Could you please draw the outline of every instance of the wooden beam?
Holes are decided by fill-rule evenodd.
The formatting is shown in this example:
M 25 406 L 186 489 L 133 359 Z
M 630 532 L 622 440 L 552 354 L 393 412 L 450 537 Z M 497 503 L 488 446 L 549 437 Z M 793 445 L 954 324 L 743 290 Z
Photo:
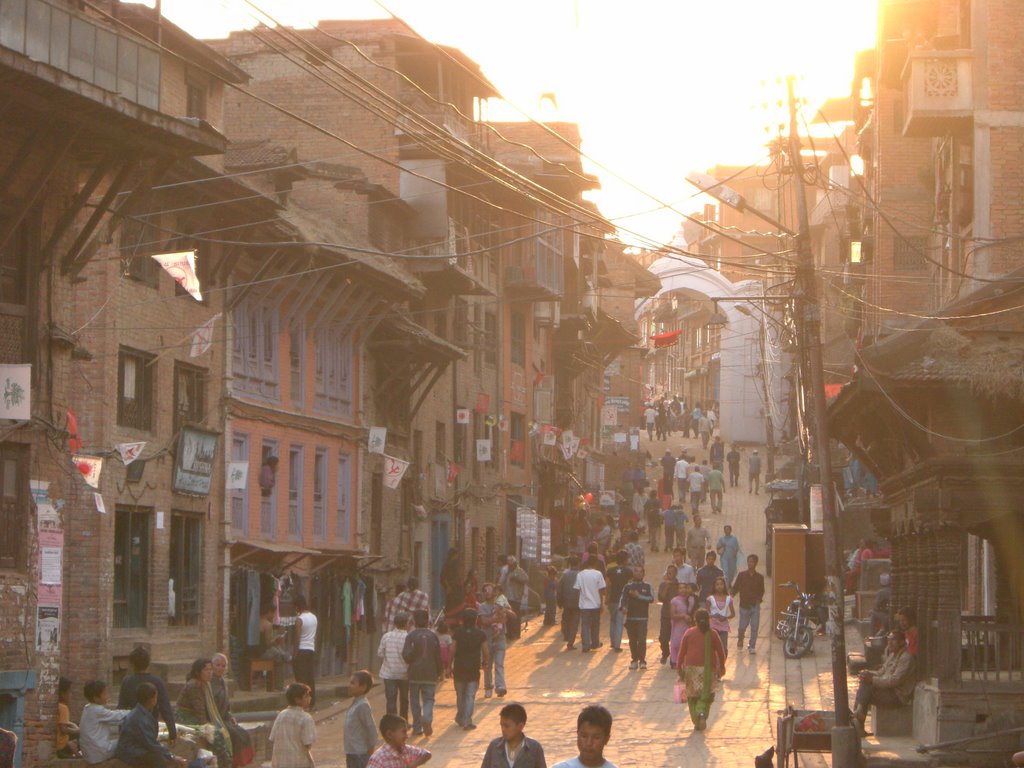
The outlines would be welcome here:
M 136 168 L 139 159 L 137 155 L 131 155 L 126 159 L 104 193 L 92 214 L 63 258 L 62 263 L 62 272 L 67 273 L 78 256 L 90 240 L 95 230 L 103 219 L 107 215 L 111 205 L 119 192 L 127 181 L 129 176 Z
M 324 303 L 317 315 L 312 326 L 312 330 L 318 331 L 326 321 L 332 317 L 344 303 L 347 299 L 351 299 L 352 295 L 357 289 L 355 285 L 344 281 L 338 288 Z
M 41 260 L 43 264 L 48 263 L 57 243 L 74 221 L 76 217 L 88 201 L 98 185 L 108 173 L 115 163 L 115 155 L 111 153 L 104 157 L 97 165 L 85 183 L 65 210 L 51 232 L 50 236 L 41 251 Z
M 371 335 L 376 328 L 385 318 L 392 305 L 390 301 L 386 299 L 379 299 L 376 304 L 372 307 L 368 317 L 358 330 L 359 330 L 358 346 L 362 346 Z
M 0 252 L 6 247 L 22 222 L 35 205 L 54 173 L 62 164 L 64 158 L 74 142 L 81 129 L 79 128 L 68 133 L 44 163 L 22 198 L 20 203 L 16 208 L 13 216 L 8 219 L 5 227 L 0 227 Z
M 320 281 L 317 273 L 299 275 L 296 281 L 296 285 L 299 289 L 295 297 L 289 307 L 281 323 L 282 328 L 289 328 L 298 315 L 300 307 L 306 304 L 310 296 L 319 284 L 322 291 L 323 289 L 322 281 Z
M 302 296 L 296 298 L 292 305 L 288 314 L 288 321 L 289 327 L 296 321 L 305 317 L 304 307 L 313 306 L 327 288 L 328 282 L 314 277 L 310 283 Z
M 275 249 L 260 265 L 253 276 L 251 276 L 235 295 L 231 298 L 226 307 L 224 312 L 229 312 L 239 305 L 244 298 L 248 295 L 263 276 L 274 264 L 274 258 L 280 251 Z
M 16 153 L 4 171 L 3 175 L 0 179 L 0 196 L 4 192 L 13 181 L 27 160 L 31 157 L 33 145 L 39 141 L 40 137 L 36 134 L 30 133 L 17 148 Z
M 341 335 L 343 339 L 350 334 L 358 322 L 359 313 L 365 309 L 367 304 L 372 302 L 377 296 L 368 289 L 361 298 L 352 304 L 346 312 L 341 316 Z
M 434 386 L 444 372 L 446 364 L 436 364 L 436 369 L 430 381 L 419 395 L 409 414 L 410 422 L 415 417 L 427 396 L 432 390 Z

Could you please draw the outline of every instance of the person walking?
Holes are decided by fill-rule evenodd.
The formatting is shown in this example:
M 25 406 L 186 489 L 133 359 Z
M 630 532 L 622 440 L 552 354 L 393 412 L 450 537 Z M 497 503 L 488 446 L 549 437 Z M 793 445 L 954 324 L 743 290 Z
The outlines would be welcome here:
M 714 440 L 711 445 L 709 451 L 710 460 L 711 464 L 714 469 L 722 470 L 724 466 L 725 452 L 725 448 L 720 436 L 715 436 Z
M 673 505 L 665 509 L 663 513 L 665 541 L 665 552 L 671 551 L 675 542 L 676 520 L 676 515 L 682 512 Z
M 720 577 L 724 577 L 723 571 L 716 565 L 717 555 L 714 551 L 708 551 L 705 555 L 705 564 L 697 571 L 698 597 L 698 602 L 702 607 L 706 602 L 707 598 L 712 594 L 714 587 L 715 580 Z
M 730 450 L 726 455 L 726 461 L 728 465 L 729 475 L 729 483 L 730 487 L 737 487 L 740 474 L 740 466 L 741 454 L 734 443 Z
M 752 554 L 747 557 L 747 569 L 739 574 L 733 583 L 731 594 L 739 597 L 739 619 L 737 648 L 742 649 L 746 630 L 750 630 L 748 649 L 749 654 L 754 654 L 755 650 L 759 626 L 760 608 L 765 592 L 764 576 L 756 571 L 759 560 L 757 554 Z
M 709 494 L 711 510 L 713 514 L 721 514 L 722 510 L 723 498 L 725 483 L 721 469 L 713 466 L 707 474 L 707 486 Z
M 749 486 L 748 493 L 759 495 L 760 478 L 761 470 L 761 459 L 757 449 L 754 449 L 748 461 L 748 480 Z
M 293 630 L 294 640 L 294 649 L 292 661 L 293 673 L 296 681 L 305 684 L 310 688 L 311 696 L 311 707 L 315 706 L 316 698 L 316 642 L 318 622 L 316 615 L 310 611 L 305 596 L 301 594 L 296 594 L 293 600 L 293 605 L 297 614 Z
M 677 567 L 670 563 L 666 568 L 658 588 L 657 597 L 660 604 L 660 610 L 659 641 L 661 653 L 660 663 L 664 665 L 669 659 L 671 652 L 671 635 L 672 631 L 671 612 L 671 602 L 677 591 Z
M 682 639 L 685 633 L 692 625 L 694 612 L 697 607 L 697 602 L 693 593 L 692 585 L 681 581 L 677 586 L 677 593 L 671 602 L 671 616 L 672 626 L 670 648 L 670 661 L 672 668 L 676 668 Z
M 688 478 L 690 467 L 689 463 L 681 455 L 677 460 L 674 468 L 674 472 L 680 504 L 684 504 L 688 496 L 689 489 Z
M 525 624 L 528 608 L 529 594 L 527 573 L 519 564 L 517 559 L 513 556 L 509 556 L 508 561 L 509 572 L 505 588 L 505 594 L 511 606 L 520 613 L 518 614 Z M 519 635 L 517 633 L 512 639 L 518 639 Z
M 715 549 L 719 556 L 719 562 L 725 576 L 727 584 L 731 585 L 735 581 L 737 569 L 737 562 L 740 546 L 737 538 L 733 533 L 732 525 L 725 524 L 723 529 L 724 533 L 716 542 Z
M 685 687 L 685 695 L 691 718 L 696 730 L 703 731 L 706 727 L 708 713 L 720 679 L 725 673 L 725 656 L 719 635 L 711 629 L 709 612 L 702 608 L 697 610 L 694 616 L 695 625 L 689 628 L 684 635 L 680 644 L 678 674 Z
M 662 476 L 660 495 L 672 498 L 673 494 L 673 484 L 675 467 L 677 462 L 669 449 L 666 450 L 660 461 L 663 475 Z
M 729 594 L 726 580 L 722 575 L 715 579 L 712 594 L 706 599 L 706 606 L 710 616 L 711 628 L 719 634 L 725 656 L 728 656 L 728 636 L 730 628 L 729 621 L 736 615 L 732 597 Z
M 628 541 L 623 548 L 628 557 L 628 565 L 631 567 L 639 565 L 644 567 L 645 563 L 645 553 L 642 546 L 639 542 L 639 532 L 635 530 L 629 532 L 627 537 Z
M 644 506 L 644 514 L 647 526 L 649 539 L 649 544 L 651 552 L 658 552 L 662 529 L 664 520 L 661 508 L 661 504 L 656 491 L 651 490 Z
M 709 445 L 712 429 L 712 423 L 710 419 L 707 415 L 703 415 L 698 422 L 699 433 L 701 442 L 704 450 L 706 451 Z
M 457 701 L 455 723 L 466 731 L 476 728 L 473 719 L 475 694 L 479 688 L 481 666 L 489 664 L 490 658 L 487 637 L 484 631 L 477 627 L 478 615 L 476 611 L 467 608 L 462 615 L 462 625 L 455 628 L 452 634 L 453 640 L 453 677 Z
M 628 554 L 624 551 L 620 551 L 615 556 L 615 565 L 609 568 L 606 575 L 607 585 L 606 603 L 609 611 L 609 622 L 610 650 L 617 653 L 622 651 L 621 645 L 624 628 L 625 614 L 621 601 L 623 590 L 632 577 L 632 570 L 629 564 Z
M 644 411 L 645 426 L 649 437 L 649 441 L 654 442 L 655 430 L 657 414 L 657 410 L 650 404 L 648 404 Z
M 604 576 L 598 568 L 599 562 L 596 556 L 591 555 L 586 562 L 583 570 L 578 573 L 574 587 L 579 591 L 579 606 L 580 610 L 582 643 L 581 652 L 587 653 L 601 646 L 599 638 L 600 614 L 607 588 Z
M 705 562 L 705 554 L 710 545 L 710 535 L 703 526 L 701 517 L 697 514 L 694 514 L 693 527 L 686 532 L 686 549 L 688 561 L 696 567 L 700 564 Z
M 490 698 L 493 691 L 500 697 L 506 696 L 507 691 L 505 677 L 505 658 L 507 647 L 505 626 L 508 619 L 513 612 L 504 596 L 499 594 L 495 585 L 487 582 L 483 588 L 484 602 L 479 605 L 479 622 L 486 635 L 488 643 L 489 658 L 484 671 L 484 698 Z
M 697 584 L 696 573 L 696 568 L 686 561 L 685 551 L 679 545 L 672 551 L 673 561 L 676 568 L 676 581 L 680 583 L 685 582 L 693 585 L 695 589 Z
M 694 464 L 690 466 L 688 482 L 690 494 L 690 500 L 692 513 L 696 517 L 700 511 L 700 505 L 703 499 L 706 480 L 704 475 L 698 465 Z
M 696 439 L 699 435 L 699 424 L 703 414 L 698 402 L 690 413 L 690 425 L 692 432 L 692 436 Z
M 527 720 L 526 709 L 520 704 L 507 704 L 499 711 L 499 721 L 501 735 L 490 742 L 481 763 L 481 768 L 547 768 L 543 747 L 538 741 L 527 737 L 524 732 Z
M 559 580 L 559 576 L 557 568 L 553 565 L 549 565 L 546 572 L 543 588 L 544 612 L 543 626 L 554 626 L 557 622 L 557 596 Z
M 579 593 L 575 586 L 576 580 L 579 570 L 579 558 L 572 554 L 567 560 L 567 566 L 560 577 L 557 590 L 557 598 L 558 606 L 562 609 L 561 622 L 561 632 L 567 650 L 574 650 L 579 624 Z
M 379 643 L 377 654 L 382 661 L 378 676 L 384 681 L 387 714 L 394 715 L 399 714 L 403 719 L 408 717 L 409 698 L 408 665 L 403 656 L 403 651 L 408 634 L 409 613 L 401 611 L 394 616 L 395 629 L 384 634 Z
M 651 586 L 644 581 L 644 566 L 638 565 L 632 567 L 632 580 L 625 586 L 620 601 L 620 609 L 625 613 L 625 624 L 631 655 L 630 670 L 647 670 L 646 655 L 646 647 L 650 606 L 654 599 Z
M 436 688 L 439 681 L 443 679 L 444 670 L 439 639 L 435 632 L 429 628 L 429 614 L 425 611 L 415 611 L 413 618 L 415 629 L 407 635 L 402 651 L 402 657 L 408 665 L 409 692 L 413 717 L 412 730 L 414 735 L 423 734 L 430 738 L 433 731 L 432 725 Z

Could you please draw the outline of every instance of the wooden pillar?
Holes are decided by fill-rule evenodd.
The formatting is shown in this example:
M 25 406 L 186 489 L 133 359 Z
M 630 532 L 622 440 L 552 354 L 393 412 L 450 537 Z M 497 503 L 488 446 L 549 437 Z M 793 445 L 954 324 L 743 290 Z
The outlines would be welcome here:
M 934 602 L 934 617 L 936 621 L 935 646 L 932 651 L 934 673 L 942 686 L 960 686 L 961 644 L 961 548 L 963 533 L 957 525 L 946 525 L 936 531 L 933 535 L 936 558 L 935 565 L 937 591 Z
M 910 588 L 910 573 L 908 567 L 907 549 L 909 545 L 909 536 L 899 535 L 892 538 L 891 591 L 892 589 L 891 613 L 894 618 L 896 611 L 910 603 L 912 592 Z

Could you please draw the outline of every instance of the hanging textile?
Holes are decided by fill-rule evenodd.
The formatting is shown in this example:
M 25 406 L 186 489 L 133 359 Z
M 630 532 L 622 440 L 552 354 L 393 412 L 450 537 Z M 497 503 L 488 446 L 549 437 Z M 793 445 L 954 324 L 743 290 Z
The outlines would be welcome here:
M 260 645 L 260 576 L 257 572 L 249 570 L 246 574 L 246 589 L 247 631 L 247 645 L 252 646 Z

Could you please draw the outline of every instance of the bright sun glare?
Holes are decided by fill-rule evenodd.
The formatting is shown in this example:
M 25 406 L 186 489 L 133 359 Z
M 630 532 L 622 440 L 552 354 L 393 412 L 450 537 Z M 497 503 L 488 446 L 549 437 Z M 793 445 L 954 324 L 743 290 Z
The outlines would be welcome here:
M 460 48 L 481 65 L 512 106 L 491 105 L 491 119 L 522 119 L 521 110 L 536 118 L 579 122 L 586 152 L 604 187 L 593 196 L 604 214 L 620 225 L 624 239 L 639 242 L 639 236 L 661 243 L 672 238 L 684 214 L 701 207 L 685 178 L 686 172 L 723 163 L 753 163 L 765 156 L 766 128 L 777 123 L 784 89 L 776 80 L 792 73 L 800 77 L 798 89 L 814 110 L 825 98 L 849 95 L 854 52 L 874 45 L 876 6 L 875 0 L 782 0 L 770 4 L 759 0 L 648 0 L 627 4 L 605 0 L 521 0 L 514 4 L 465 0 L 387 0 L 384 4 L 430 40 Z M 257 7 L 282 23 L 309 27 L 319 19 L 384 17 L 388 14 L 372 0 L 260 0 L 252 6 L 244 0 L 162 0 L 165 15 L 197 37 L 219 37 L 234 28 L 253 25 Z M 540 101 L 541 93 L 557 93 L 558 112 Z

